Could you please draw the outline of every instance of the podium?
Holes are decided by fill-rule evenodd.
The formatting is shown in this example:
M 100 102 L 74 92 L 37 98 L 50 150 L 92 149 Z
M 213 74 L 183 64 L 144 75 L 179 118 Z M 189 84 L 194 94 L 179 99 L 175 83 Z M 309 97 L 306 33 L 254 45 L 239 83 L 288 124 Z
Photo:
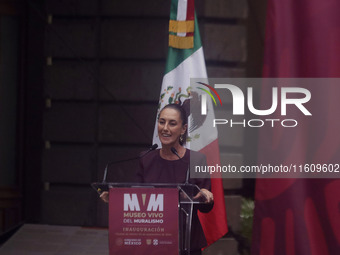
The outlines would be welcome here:
M 100 195 L 103 191 L 109 191 L 109 238 L 110 254 L 160 254 L 164 255 L 169 254 L 189 255 L 190 251 L 191 229 L 194 206 L 198 206 L 206 203 L 206 198 L 197 185 L 188 184 L 136 183 L 93 183 L 92 186 Z

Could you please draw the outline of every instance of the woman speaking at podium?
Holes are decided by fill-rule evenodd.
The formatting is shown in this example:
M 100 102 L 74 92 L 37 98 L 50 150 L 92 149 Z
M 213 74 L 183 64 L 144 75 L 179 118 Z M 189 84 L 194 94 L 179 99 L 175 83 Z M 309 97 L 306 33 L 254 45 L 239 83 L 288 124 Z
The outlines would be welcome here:
M 206 165 L 206 156 L 198 152 L 191 151 L 183 146 L 186 140 L 187 128 L 187 115 L 183 107 L 178 104 L 168 104 L 161 111 L 158 118 L 158 135 L 163 148 L 153 151 L 141 158 L 139 170 L 137 173 L 137 182 L 144 183 L 186 183 L 188 167 L 190 162 L 195 162 L 195 164 L 203 166 Z M 197 209 L 193 214 L 191 238 L 191 250 L 190 254 L 201 254 L 201 249 L 207 245 L 205 237 L 197 214 Z M 210 191 L 210 178 L 204 179 L 189 179 L 189 183 L 196 184 L 207 199 L 207 205 L 198 209 L 203 212 L 209 212 L 213 206 L 213 195 Z
M 188 168 L 190 162 L 195 162 L 195 164 L 203 166 L 206 165 L 206 159 L 204 155 L 198 152 L 191 151 L 183 146 L 186 140 L 187 128 L 187 115 L 183 107 L 177 104 L 168 104 L 160 112 L 158 119 L 158 135 L 163 148 L 155 150 L 140 158 L 140 166 L 136 178 L 138 183 L 185 183 L 187 178 Z M 205 237 L 197 214 L 197 210 L 194 210 L 192 220 L 191 240 L 190 244 L 191 248 L 190 254 L 201 254 L 201 249 L 207 245 Z M 210 211 L 213 206 L 213 195 L 210 191 L 210 178 L 204 179 L 189 179 L 189 183 L 197 185 L 206 198 L 207 202 L 205 206 L 200 206 L 199 210 L 205 213 Z M 100 196 L 104 201 L 108 202 L 108 195 L 106 191 Z

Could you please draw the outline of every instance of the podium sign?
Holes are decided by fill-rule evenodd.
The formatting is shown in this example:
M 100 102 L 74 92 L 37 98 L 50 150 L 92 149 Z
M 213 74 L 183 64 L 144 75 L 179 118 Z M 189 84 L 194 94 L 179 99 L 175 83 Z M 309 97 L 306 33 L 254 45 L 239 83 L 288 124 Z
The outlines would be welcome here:
M 110 255 L 134 255 L 151 254 L 174 255 L 179 254 L 179 212 L 178 189 L 174 188 L 144 188 L 111 188 L 109 192 L 109 243 Z

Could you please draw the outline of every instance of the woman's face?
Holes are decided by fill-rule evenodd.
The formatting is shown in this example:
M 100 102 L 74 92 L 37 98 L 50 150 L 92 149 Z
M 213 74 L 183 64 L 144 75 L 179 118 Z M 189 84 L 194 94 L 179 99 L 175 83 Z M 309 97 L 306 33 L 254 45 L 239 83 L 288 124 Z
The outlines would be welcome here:
M 168 145 L 174 146 L 178 144 L 179 144 L 179 137 L 185 133 L 186 131 L 187 125 L 183 125 L 180 117 L 180 113 L 177 110 L 169 108 L 165 108 L 167 109 L 162 110 L 158 120 L 158 134 L 162 145 Z

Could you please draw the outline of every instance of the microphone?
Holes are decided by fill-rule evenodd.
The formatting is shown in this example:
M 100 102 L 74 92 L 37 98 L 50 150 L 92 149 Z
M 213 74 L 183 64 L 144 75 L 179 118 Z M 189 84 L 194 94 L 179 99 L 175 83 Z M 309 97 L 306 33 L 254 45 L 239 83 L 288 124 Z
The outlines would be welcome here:
M 107 174 L 108 170 L 108 167 L 114 164 L 122 163 L 127 161 L 136 160 L 134 159 L 139 159 L 145 156 L 149 153 L 154 150 L 158 147 L 158 144 L 153 144 L 147 151 L 140 155 L 140 156 L 127 159 L 125 159 L 117 161 L 109 162 L 106 166 L 104 172 L 103 183 L 106 183 Z
M 145 156 L 145 155 L 154 150 L 157 148 L 158 148 L 158 144 L 153 144 L 148 150 L 138 157 L 141 158 Z
M 180 160 L 182 159 L 184 159 L 180 157 L 177 151 L 174 147 L 171 147 L 171 152 L 177 156 Z M 189 182 L 189 172 L 190 174 L 189 170 L 189 166 L 188 165 L 187 174 L 186 172 L 186 177 L 185 184 L 188 184 Z
M 178 153 L 176 149 L 173 147 L 171 147 L 171 152 L 176 155 L 180 160 L 181 158 Z

